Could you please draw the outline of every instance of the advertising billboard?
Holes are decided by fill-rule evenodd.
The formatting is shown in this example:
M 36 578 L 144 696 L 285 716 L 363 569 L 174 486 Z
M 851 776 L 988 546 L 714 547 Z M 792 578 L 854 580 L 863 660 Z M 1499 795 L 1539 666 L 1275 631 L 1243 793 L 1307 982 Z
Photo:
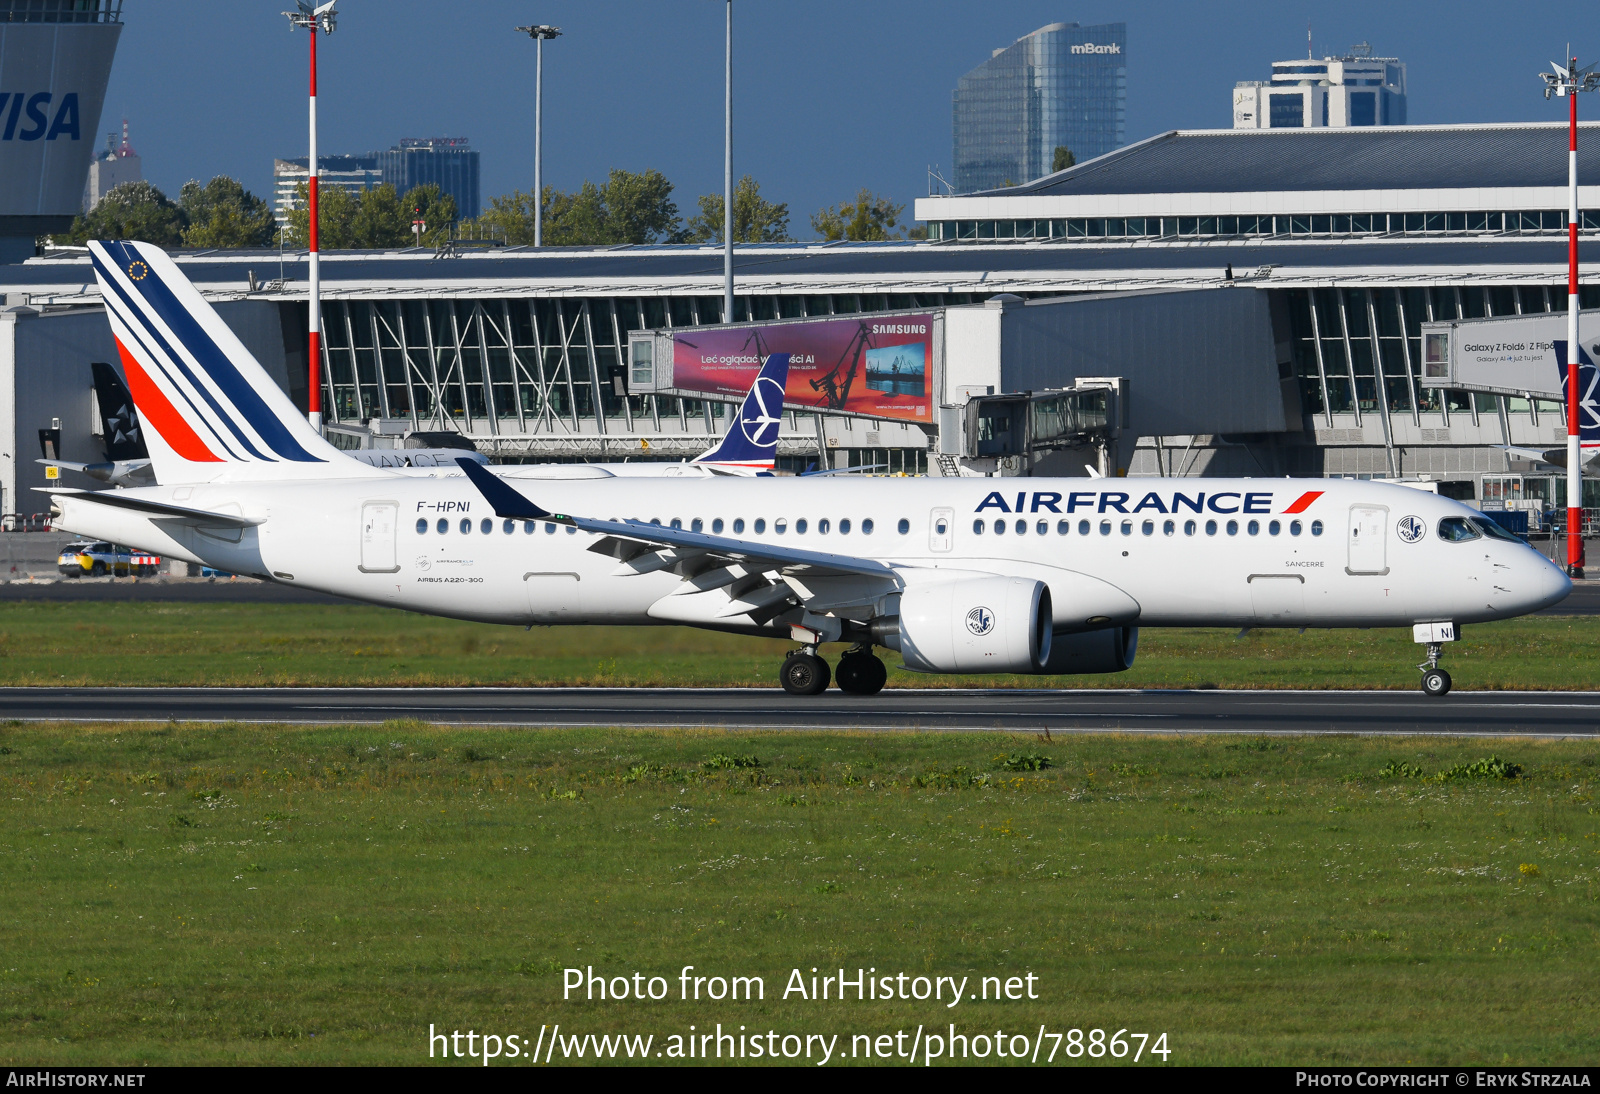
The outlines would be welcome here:
M 71 217 L 80 211 L 89 164 L 95 147 L 102 106 L 121 25 L 113 22 L 89 24 L 26 22 L 0 22 L 0 168 L 0 217 Z
M 786 352 L 791 355 L 784 403 L 790 407 L 928 423 L 933 417 L 933 313 L 871 315 L 671 331 L 671 369 L 660 390 L 741 397 L 753 381 L 762 359 L 773 352 Z

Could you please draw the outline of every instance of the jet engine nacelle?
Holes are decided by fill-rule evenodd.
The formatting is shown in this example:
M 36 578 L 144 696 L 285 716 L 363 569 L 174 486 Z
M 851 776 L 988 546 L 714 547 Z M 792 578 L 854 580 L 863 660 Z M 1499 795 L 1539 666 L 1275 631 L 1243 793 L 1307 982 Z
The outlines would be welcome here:
M 1128 669 L 1134 662 L 1138 640 L 1138 627 L 1117 626 L 1094 631 L 1054 635 L 1049 655 L 1039 675 L 1066 675 L 1119 672 Z
M 883 636 L 887 643 L 900 651 L 908 668 L 931 673 L 1039 673 L 1050 658 L 1052 641 L 1052 613 L 1049 589 L 1044 583 L 1032 579 L 995 576 L 910 585 L 900 595 L 898 623 Z

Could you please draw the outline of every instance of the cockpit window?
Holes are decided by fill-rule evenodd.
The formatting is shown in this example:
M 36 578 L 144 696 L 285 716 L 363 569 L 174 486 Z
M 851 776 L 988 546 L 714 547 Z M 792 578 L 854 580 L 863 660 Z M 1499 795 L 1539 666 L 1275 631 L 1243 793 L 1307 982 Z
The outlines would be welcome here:
M 1499 539 L 1521 544 L 1521 539 L 1491 519 L 1485 518 L 1469 518 L 1471 524 L 1485 535 L 1491 538 Z
M 1448 542 L 1463 542 L 1480 538 L 1481 533 L 1476 530 L 1466 518 L 1456 517 L 1449 517 L 1441 519 L 1438 529 L 1438 535 L 1440 540 Z

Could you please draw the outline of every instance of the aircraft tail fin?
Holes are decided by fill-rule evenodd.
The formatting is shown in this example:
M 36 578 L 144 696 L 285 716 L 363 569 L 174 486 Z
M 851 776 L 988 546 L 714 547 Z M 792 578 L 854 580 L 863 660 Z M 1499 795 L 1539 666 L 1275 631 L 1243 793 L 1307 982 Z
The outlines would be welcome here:
M 709 466 L 714 469 L 743 474 L 771 473 L 774 469 L 778 436 L 782 420 L 784 397 L 790 359 L 789 353 L 773 353 L 766 358 L 743 402 L 720 442 L 690 462 Z
M 163 484 L 371 477 L 389 476 L 390 472 L 349 459 L 317 433 L 229 328 L 163 251 L 149 244 L 126 241 L 90 241 L 89 250 L 127 382 L 157 480 Z
M 148 453 L 142 434 L 138 414 L 128 389 L 111 365 L 104 362 L 91 362 L 93 379 L 102 427 L 106 459 L 113 462 L 148 458 Z
M 1600 445 L 1600 372 L 1584 347 L 1579 344 L 1579 360 L 1580 442 L 1585 448 Z M 1567 344 L 1565 339 L 1552 341 L 1564 394 L 1568 383 Z M 1561 401 L 1565 405 L 1565 397 Z

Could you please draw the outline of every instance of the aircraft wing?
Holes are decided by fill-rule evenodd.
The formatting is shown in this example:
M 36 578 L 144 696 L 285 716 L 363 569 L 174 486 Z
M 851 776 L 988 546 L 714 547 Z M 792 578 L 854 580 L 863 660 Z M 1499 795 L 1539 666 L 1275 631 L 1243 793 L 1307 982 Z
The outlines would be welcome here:
M 63 497 L 140 512 L 155 517 L 176 519 L 199 525 L 249 527 L 263 524 L 264 520 L 240 515 L 205 511 L 139 498 L 128 497 L 119 491 L 92 491 L 52 488 L 45 488 L 41 491 L 56 497 Z

